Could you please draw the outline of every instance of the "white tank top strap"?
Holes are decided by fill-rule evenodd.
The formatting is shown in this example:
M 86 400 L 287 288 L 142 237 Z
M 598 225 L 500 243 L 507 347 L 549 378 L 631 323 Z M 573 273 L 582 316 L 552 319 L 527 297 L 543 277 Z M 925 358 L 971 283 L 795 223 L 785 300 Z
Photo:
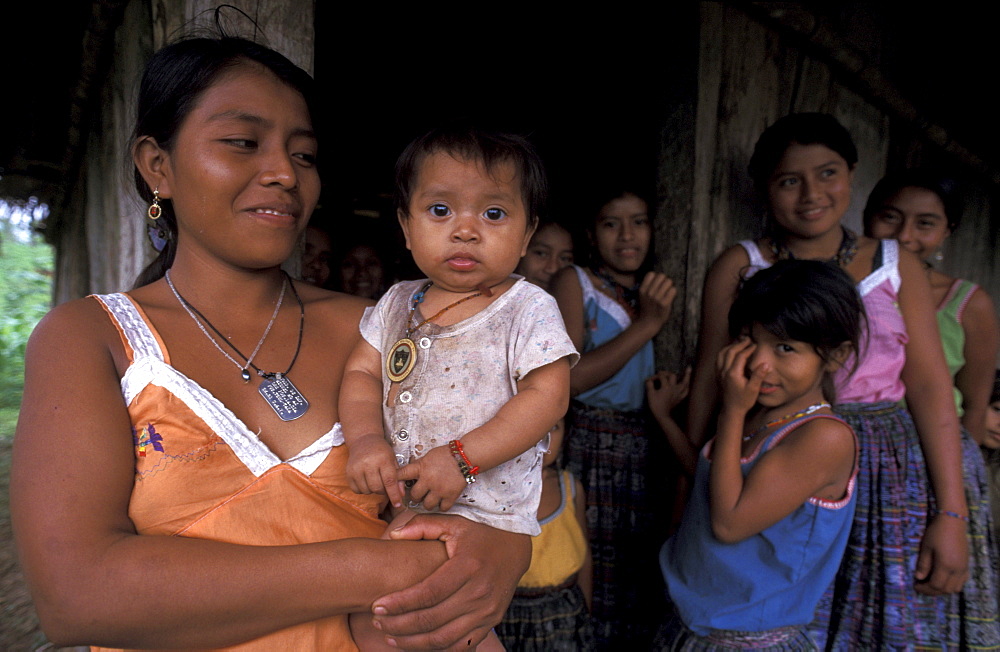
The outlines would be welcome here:
M 738 243 L 747 253 L 750 263 L 749 267 L 744 273 L 744 279 L 748 279 L 758 271 L 768 268 L 771 264 L 764 257 L 755 241 L 751 240 L 743 240 Z
M 901 285 L 901 279 L 898 268 L 899 258 L 899 250 L 898 241 L 891 239 L 883 239 L 878 242 L 881 249 L 882 264 L 857 285 L 860 296 L 864 296 L 873 289 L 885 281 L 889 281 L 894 291 L 898 292 Z
M 105 306 L 108 312 L 125 337 L 133 352 L 132 363 L 144 358 L 153 358 L 163 362 L 164 357 L 156 338 L 131 300 L 123 293 L 92 295 Z

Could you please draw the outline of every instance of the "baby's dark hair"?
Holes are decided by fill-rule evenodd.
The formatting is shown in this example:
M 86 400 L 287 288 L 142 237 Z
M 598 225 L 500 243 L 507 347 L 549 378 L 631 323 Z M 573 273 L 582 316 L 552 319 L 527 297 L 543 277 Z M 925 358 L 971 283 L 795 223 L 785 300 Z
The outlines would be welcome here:
M 758 191 L 763 193 L 776 168 L 789 146 L 793 144 L 806 145 L 818 144 L 827 147 L 841 156 L 846 162 L 849 169 L 853 169 L 858 161 L 857 149 L 848 131 L 832 115 L 821 113 L 798 113 L 786 115 L 763 131 L 756 144 L 748 166 L 748 171 Z
M 544 209 L 548 191 L 548 185 L 542 161 L 536 150 L 526 138 L 513 134 L 489 131 L 466 123 L 457 123 L 433 129 L 410 143 L 397 160 L 395 171 L 395 189 L 394 198 L 397 211 L 401 216 L 408 217 L 410 200 L 420 167 L 426 157 L 439 152 L 481 163 L 489 175 L 493 175 L 500 164 L 511 162 L 516 170 L 527 218 L 527 229 L 535 226 Z
M 951 178 L 926 169 L 908 169 L 887 175 L 877 183 L 870 195 L 863 213 L 864 226 L 866 234 L 870 232 L 875 216 L 885 205 L 888 201 L 905 188 L 913 187 L 927 190 L 934 193 L 942 203 L 949 230 L 955 233 L 960 223 L 963 210 L 963 201 L 958 182 Z
M 863 304 L 851 277 L 839 267 L 828 262 L 792 259 L 777 262 L 769 268 L 760 271 L 744 282 L 729 312 L 729 332 L 734 340 L 755 324 L 777 337 L 811 344 L 824 363 L 833 360 L 834 354 L 846 341 L 857 353 L 865 316 Z M 831 377 L 827 376 L 823 381 L 822 391 L 829 402 L 836 399 Z
M 1000 402 L 1000 369 L 996 369 L 993 388 L 990 400 L 990 403 Z

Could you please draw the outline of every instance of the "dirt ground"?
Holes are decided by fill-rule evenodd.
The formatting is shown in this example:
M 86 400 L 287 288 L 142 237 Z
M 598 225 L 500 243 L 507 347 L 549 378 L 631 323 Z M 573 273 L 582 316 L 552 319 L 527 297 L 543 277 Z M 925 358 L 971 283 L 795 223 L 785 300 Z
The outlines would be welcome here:
M 9 510 L 9 476 L 11 452 L 11 440 L 6 433 L 0 433 L 0 650 L 15 651 L 54 650 L 41 632 L 16 557 L 13 544 Z

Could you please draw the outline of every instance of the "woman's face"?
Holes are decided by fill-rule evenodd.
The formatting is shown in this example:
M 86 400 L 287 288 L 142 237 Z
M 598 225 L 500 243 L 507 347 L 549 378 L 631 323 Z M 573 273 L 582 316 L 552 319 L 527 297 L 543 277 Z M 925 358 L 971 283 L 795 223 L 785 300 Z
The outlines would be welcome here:
M 302 280 L 319 287 L 325 287 L 331 273 L 329 259 L 332 249 L 330 238 L 327 233 L 320 229 L 311 226 L 306 229 L 304 247 L 301 264 L 302 268 Z
M 632 275 L 639 270 L 647 255 L 651 239 L 651 229 L 645 201 L 632 194 L 626 194 L 609 202 L 602 207 L 595 221 L 593 236 L 596 249 L 603 264 L 615 275 L 624 277 L 618 281 L 629 286 L 635 279 L 624 278 Z
M 884 202 L 872 216 L 870 227 L 870 236 L 877 238 L 896 239 L 906 249 L 916 254 L 923 260 L 929 259 L 941 246 L 950 234 L 944 206 L 937 194 L 928 189 L 917 187 L 905 187 Z
M 290 255 L 318 199 L 321 184 L 316 166 L 317 144 L 306 103 L 300 94 L 267 70 L 247 63 L 224 74 L 200 96 L 178 130 L 170 151 L 163 150 L 158 182 L 161 196 L 171 198 L 178 225 L 178 255 L 207 256 L 241 268 L 260 268 L 278 265 Z
M 561 269 L 573 263 L 573 245 L 571 236 L 567 230 L 556 224 L 548 224 L 537 231 L 531 239 L 524 257 L 522 257 L 516 271 L 529 281 L 546 290 L 550 290 L 550 283 L 553 275 Z
M 341 264 L 340 272 L 341 276 L 341 286 L 344 292 L 357 296 L 372 299 L 377 298 L 381 289 L 383 278 L 383 270 L 381 261 L 376 251 L 367 245 L 357 245 L 346 254 Z
M 983 445 L 992 449 L 1000 448 L 1000 401 L 995 401 L 988 406 L 985 417 L 986 419 L 986 430 L 987 428 L 986 438 Z
M 853 174 L 844 157 L 822 144 L 801 145 L 793 142 L 786 150 L 767 185 L 771 214 L 777 225 L 789 233 L 801 238 L 812 238 L 821 236 L 838 227 L 850 203 L 850 186 Z

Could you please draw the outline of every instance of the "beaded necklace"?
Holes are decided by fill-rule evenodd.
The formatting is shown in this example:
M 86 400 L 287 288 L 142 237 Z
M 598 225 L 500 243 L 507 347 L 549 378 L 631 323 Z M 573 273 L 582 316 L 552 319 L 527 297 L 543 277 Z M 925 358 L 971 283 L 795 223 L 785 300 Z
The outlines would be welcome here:
M 403 337 L 394 344 L 386 357 L 385 365 L 388 378 L 393 382 L 401 382 L 413 371 L 417 356 L 417 347 L 411 337 L 419 328 L 437 318 L 449 310 L 469 300 L 483 295 L 483 291 L 481 290 L 460 299 L 446 306 L 430 317 L 413 326 L 414 317 L 418 306 L 423 302 L 427 291 L 431 286 L 433 282 L 429 281 L 417 292 L 413 295 L 410 312 L 407 321 L 408 326 Z
M 591 271 L 604 282 L 605 287 L 614 291 L 617 301 L 626 311 L 631 319 L 635 320 L 638 314 L 639 284 L 637 283 L 630 287 L 626 287 L 613 279 L 610 273 L 603 265 L 599 267 L 592 267 Z
M 831 407 L 829 402 L 823 402 L 811 405 L 801 411 L 783 416 L 779 418 L 768 422 L 753 431 L 749 434 L 742 437 L 742 441 L 747 442 L 759 434 L 773 427 L 784 424 L 801 417 L 809 415 L 821 409 Z
M 857 243 L 857 235 L 845 227 L 841 226 L 842 232 L 842 238 L 837 253 L 829 260 L 842 268 L 847 267 L 852 261 L 857 253 L 858 248 Z M 784 240 L 778 238 L 773 234 L 768 236 L 769 248 L 775 260 L 787 260 L 796 258 L 790 250 Z

